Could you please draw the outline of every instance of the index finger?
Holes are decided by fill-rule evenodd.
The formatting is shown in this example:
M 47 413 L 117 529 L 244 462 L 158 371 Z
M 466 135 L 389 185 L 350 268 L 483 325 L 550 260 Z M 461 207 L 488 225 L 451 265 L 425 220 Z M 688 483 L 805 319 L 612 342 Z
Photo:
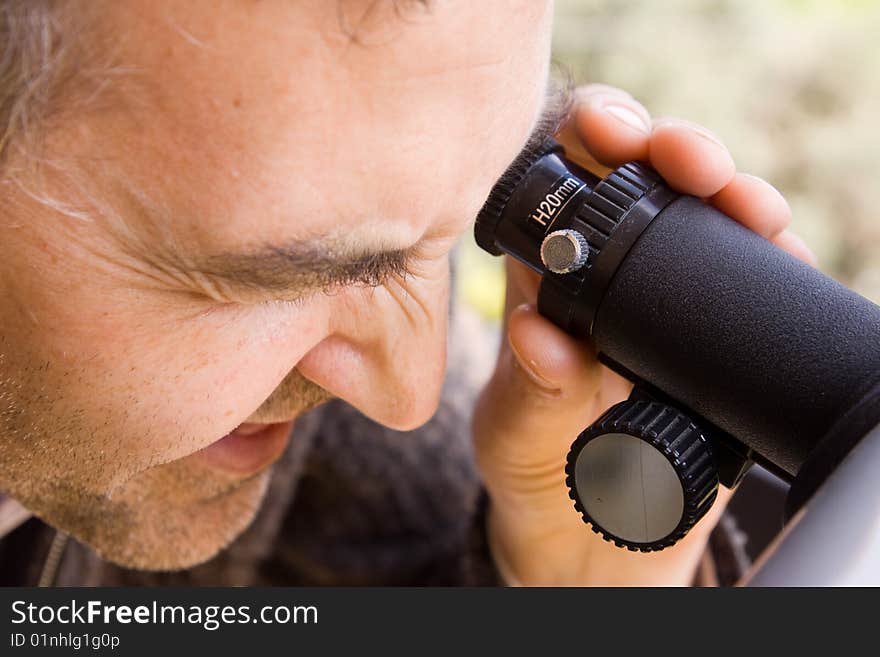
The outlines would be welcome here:
M 572 119 L 572 124 L 578 139 L 593 158 L 602 165 L 613 167 L 632 160 L 647 160 L 651 130 L 651 116 L 639 102 L 623 91 L 606 85 L 589 85 L 578 90 L 575 94 L 576 102 Z

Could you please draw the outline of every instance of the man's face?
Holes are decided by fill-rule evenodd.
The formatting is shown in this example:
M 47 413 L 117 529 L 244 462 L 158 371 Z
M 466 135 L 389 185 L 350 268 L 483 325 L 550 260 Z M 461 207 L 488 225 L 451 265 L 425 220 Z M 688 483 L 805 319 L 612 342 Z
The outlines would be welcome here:
M 434 413 L 444 372 L 450 249 L 472 220 L 495 179 L 524 143 L 545 99 L 551 3 L 532 0 L 447 1 L 395 11 L 390 0 L 292 0 L 178 3 L 141 1 L 92 3 L 91 29 L 81 35 L 96 51 L 112 53 L 114 70 L 99 70 L 87 94 L 68 88 L 69 105 L 46 125 L 36 171 L 24 165 L 0 190 L 0 489 L 118 563 L 141 568 L 180 568 L 208 559 L 246 527 L 260 504 L 270 464 L 283 452 L 293 418 L 330 396 L 339 396 L 378 422 L 399 429 L 416 428 Z

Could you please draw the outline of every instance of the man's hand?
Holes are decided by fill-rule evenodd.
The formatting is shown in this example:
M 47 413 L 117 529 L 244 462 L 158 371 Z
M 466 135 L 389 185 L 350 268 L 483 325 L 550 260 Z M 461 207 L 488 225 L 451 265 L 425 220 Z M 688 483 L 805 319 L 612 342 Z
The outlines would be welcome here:
M 480 397 L 473 424 L 478 463 L 491 500 L 488 531 L 495 559 L 502 573 L 512 582 L 530 585 L 686 585 L 691 582 L 709 536 L 732 493 L 722 487 L 714 507 L 682 541 L 664 551 L 645 554 L 618 549 L 587 528 L 573 507 L 564 482 L 564 458 L 573 439 L 605 409 L 628 396 L 632 385 L 598 363 L 593 346 L 564 333 L 535 310 L 539 278 L 525 267 L 508 259 L 505 334 L 494 375 Z M 647 161 L 678 191 L 704 198 L 715 207 L 801 259 L 813 264 L 813 256 L 801 240 L 786 230 L 792 216 L 789 207 L 778 191 L 763 180 L 738 172 L 726 147 L 704 128 L 676 118 L 651 119 L 645 108 L 623 91 L 602 85 L 591 85 L 578 90 L 573 117 L 558 136 L 570 157 L 595 172 L 633 160 Z

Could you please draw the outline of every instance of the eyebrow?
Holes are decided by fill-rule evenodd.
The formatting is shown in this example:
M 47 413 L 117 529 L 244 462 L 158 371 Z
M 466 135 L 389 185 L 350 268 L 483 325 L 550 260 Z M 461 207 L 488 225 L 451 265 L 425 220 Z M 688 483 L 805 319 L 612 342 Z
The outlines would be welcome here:
M 199 262 L 189 262 L 183 269 L 190 278 L 200 281 L 220 298 L 259 297 L 300 297 L 309 293 L 352 285 L 377 287 L 393 277 L 409 275 L 408 266 L 419 248 L 417 244 L 408 248 L 372 251 L 359 250 L 337 238 L 295 240 L 283 245 L 263 246 L 239 253 L 221 253 L 210 256 Z M 549 85 L 542 110 L 518 158 L 527 157 L 556 133 L 569 115 L 572 104 L 571 86 Z
M 540 149 L 544 146 L 547 141 L 556 135 L 570 116 L 574 103 L 574 93 L 570 79 L 561 84 L 552 81 L 548 84 L 543 109 L 536 121 L 535 125 L 524 146 L 505 171 L 515 170 L 527 166 L 531 163 Z
M 558 133 L 570 116 L 574 106 L 574 92 L 573 85 L 570 79 L 566 79 L 564 82 L 558 83 L 552 80 L 548 85 L 543 109 L 536 122 L 535 126 L 524 147 L 523 151 L 540 148 L 548 139 L 552 138 Z
M 267 246 L 240 253 L 222 253 L 211 256 L 199 263 L 191 263 L 185 269 L 190 276 L 204 281 L 222 297 L 260 296 L 287 297 L 299 297 L 307 293 L 351 285 L 377 287 L 392 277 L 408 275 L 407 266 L 416 247 L 371 252 L 367 251 L 360 252 L 336 240 L 324 238 L 312 240 L 295 240 L 282 246 Z

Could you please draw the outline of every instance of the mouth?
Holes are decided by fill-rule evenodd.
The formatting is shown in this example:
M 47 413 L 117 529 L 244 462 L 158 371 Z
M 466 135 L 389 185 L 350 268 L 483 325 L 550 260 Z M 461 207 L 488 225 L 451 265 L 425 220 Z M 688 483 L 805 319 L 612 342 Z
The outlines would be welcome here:
M 288 443 L 294 420 L 267 424 L 259 423 L 244 423 L 218 440 L 196 453 L 197 457 L 209 466 L 239 476 L 248 476 L 256 473 L 275 462 L 283 453 Z

